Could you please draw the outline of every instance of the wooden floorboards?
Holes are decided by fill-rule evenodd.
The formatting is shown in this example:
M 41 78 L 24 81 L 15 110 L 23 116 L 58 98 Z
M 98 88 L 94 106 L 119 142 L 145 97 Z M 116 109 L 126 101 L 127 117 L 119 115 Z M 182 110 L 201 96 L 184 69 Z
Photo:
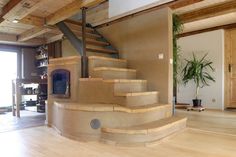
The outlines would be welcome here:
M 4 114 L 0 114 L 0 133 L 4 132 L 18 130 L 33 127 L 39 126 L 43 126 L 45 123 L 46 116 L 44 113 L 40 113 L 28 111 L 22 111 L 21 118 L 13 117 L 11 112 L 6 113 Z
M 183 131 L 169 137 L 154 145 L 147 147 L 128 148 L 102 144 L 97 142 L 77 142 L 60 136 L 52 129 L 45 126 L 10 132 L 0 133 L 0 156 L 3 157 L 236 157 L 236 135 L 230 135 L 225 133 L 225 130 L 230 130 L 232 129 L 231 123 L 235 117 L 236 113 L 220 113 L 214 114 L 207 111 L 199 113 L 197 112 L 191 112 L 195 117 L 190 118 L 188 125 L 194 127 L 194 129 L 188 128 Z M 226 127 L 224 131 L 219 131 L 215 133 L 210 130 L 198 130 L 204 128 L 212 128 L 212 130 L 218 121 L 220 125 L 225 123 L 224 127 Z M 185 114 L 191 114 L 182 111 L 178 111 L 178 114 L 184 115 Z M 206 127 L 207 124 L 206 117 L 211 119 Z M 200 121 L 205 122 L 202 126 Z M 227 132 L 232 134 L 231 130 Z M 214 118 L 212 117 L 222 117 L 220 118 Z
M 181 110 L 177 110 L 176 113 L 178 115 L 184 116 L 188 118 L 187 125 L 187 127 L 192 128 L 194 128 L 209 131 L 222 133 L 231 134 L 235 134 L 236 136 L 236 111 L 232 112 L 233 111 L 226 111 L 222 112 L 222 111 L 211 110 L 207 110 L 203 112 L 191 111 Z

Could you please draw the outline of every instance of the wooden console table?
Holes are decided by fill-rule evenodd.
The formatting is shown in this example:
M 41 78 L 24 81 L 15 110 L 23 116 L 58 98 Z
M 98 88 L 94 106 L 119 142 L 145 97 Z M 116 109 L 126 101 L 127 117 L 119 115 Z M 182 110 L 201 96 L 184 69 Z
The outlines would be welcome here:
M 29 84 L 33 83 L 38 84 L 45 84 L 43 83 L 47 84 L 47 80 L 35 79 L 16 79 L 12 81 L 12 87 L 13 93 L 12 91 L 13 97 L 12 110 L 13 116 L 21 117 L 20 116 L 20 105 L 22 101 L 22 95 L 21 86 L 24 84 Z

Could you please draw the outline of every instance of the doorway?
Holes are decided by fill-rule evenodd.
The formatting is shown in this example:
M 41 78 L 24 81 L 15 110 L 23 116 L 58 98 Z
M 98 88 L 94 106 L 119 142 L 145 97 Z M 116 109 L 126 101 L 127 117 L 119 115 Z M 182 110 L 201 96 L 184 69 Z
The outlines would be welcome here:
M 20 63 L 18 60 L 20 55 L 16 52 L 0 51 L 0 74 L 1 72 L 0 79 L 0 133 L 8 131 L 11 131 L 26 128 L 45 125 L 44 124 L 46 118 L 44 113 L 40 113 L 26 109 L 25 102 L 26 100 L 31 99 L 37 99 L 35 98 L 30 98 L 33 97 L 38 97 L 34 95 L 28 95 L 22 96 L 21 109 L 22 114 L 21 118 L 15 117 L 12 112 L 13 101 L 12 84 L 12 80 L 16 79 L 18 75 L 18 67 L 19 63 L 21 64 L 25 64 L 24 62 Z M 19 72 L 21 71 L 19 68 Z M 24 65 L 27 66 L 29 65 Z
M 0 51 L 0 71 L 1 75 L 0 80 L 0 86 L 1 88 L 0 93 L 1 97 L 0 102 L 0 108 L 6 108 L 11 107 L 12 103 L 12 80 L 17 78 L 17 53 L 15 52 L 6 52 Z
M 225 33 L 225 89 L 224 93 L 225 99 L 225 108 L 236 108 L 236 44 L 235 46 L 236 40 L 236 29 L 232 29 L 230 30 L 226 30 Z

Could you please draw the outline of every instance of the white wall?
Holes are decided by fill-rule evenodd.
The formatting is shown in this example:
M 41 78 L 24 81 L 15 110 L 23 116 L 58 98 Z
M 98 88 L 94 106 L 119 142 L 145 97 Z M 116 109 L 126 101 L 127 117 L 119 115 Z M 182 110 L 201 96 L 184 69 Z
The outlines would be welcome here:
M 213 66 L 215 69 L 215 73 L 214 71 L 213 75 L 216 81 L 215 83 L 211 83 L 211 85 L 207 87 L 200 89 L 200 99 L 202 99 L 203 103 L 203 105 L 207 108 L 218 109 L 222 109 L 224 108 L 223 103 L 224 105 L 224 30 L 216 30 L 218 31 L 214 31 L 195 35 L 185 37 L 181 38 L 177 41 L 180 46 L 182 51 L 182 57 L 185 58 L 191 58 L 192 56 L 192 52 L 196 52 L 197 56 L 201 57 L 202 56 L 207 52 L 208 53 L 208 57 L 207 58 L 212 61 L 213 61 Z M 192 103 L 192 97 L 193 99 L 195 95 L 194 92 L 195 90 L 194 83 L 189 83 L 187 86 L 179 85 L 179 89 L 177 98 L 179 103 Z
M 125 2 L 121 3 L 121 0 L 109 0 L 109 16 L 110 18 L 133 10 L 138 8 L 143 7 L 150 5 L 151 8 L 151 5 L 159 5 L 167 2 L 174 1 L 172 0 L 122 0 Z

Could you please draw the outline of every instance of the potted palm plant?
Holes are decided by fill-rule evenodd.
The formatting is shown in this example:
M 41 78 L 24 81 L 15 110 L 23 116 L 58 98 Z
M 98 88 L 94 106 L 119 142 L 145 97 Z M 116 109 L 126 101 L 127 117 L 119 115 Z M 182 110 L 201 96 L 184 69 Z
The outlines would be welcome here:
M 196 89 L 195 90 L 195 99 L 193 99 L 193 107 L 201 107 L 201 99 L 199 99 L 199 89 L 204 87 L 205 86 L 209 86 L 209 82 L 215 82 L 215 79 L 211 76 L 212 75 L 209 73 L 214 71 L 214 67 L 213 69 L 212 65 L 214 63 L 206 59 L 207 55 L 206 53 L 201 59 L 196 58 L 195 54 L 193 52 L 193 58 L 190 60 L 185 59 L 186 61 L 187 62 L 182 71 L 183 75 L 182 82 L 183 80 L 184 85 L 186 85 L 189 81 L 193 80 L 195 84 Z

